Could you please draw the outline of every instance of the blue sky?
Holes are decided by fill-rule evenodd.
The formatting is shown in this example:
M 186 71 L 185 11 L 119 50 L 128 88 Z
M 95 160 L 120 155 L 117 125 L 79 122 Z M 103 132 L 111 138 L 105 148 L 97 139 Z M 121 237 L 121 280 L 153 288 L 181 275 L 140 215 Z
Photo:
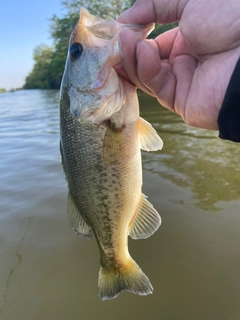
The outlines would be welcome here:
M 50 24 L 49 19 L 55 14 L 59 16 L 62 16 L 64 12 L 61 4 L 61 0 L 6 0 L 1 2 L 0 11 L 0 88 L 10 89 L 20 87 L 24 84 L 24 79 L 32 69 L 33 65 L 33 50 L 38 44 L 45 43 L 51 45 L 53 41 L 50 39 L 49 26 Z

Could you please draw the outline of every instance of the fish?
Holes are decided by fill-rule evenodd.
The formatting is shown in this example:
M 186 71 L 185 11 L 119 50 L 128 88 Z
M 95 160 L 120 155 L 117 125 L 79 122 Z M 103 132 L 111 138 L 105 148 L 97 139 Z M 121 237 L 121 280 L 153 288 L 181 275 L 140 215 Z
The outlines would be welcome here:
M 70 37 L 68 53 L 60 91 L 60 148 L 62 159 L 62 163 L 69 189 L 67 209 L 69 222 L 76 234 L 90 239 L 94 234 L 100 253 L 100 263 L 98 275 L 98 295 L 101 300 L 109 300 L 117 297 L 123 289 L 139 295 L 147 295 L 152 293 L 153 289 L 151 282 L 130 255 L 128 248 L 128 236 L 134 239 L 144 239 L 149 237 L 157 230 L 161 223 L 160 215 L 142 192 L 142 173 L 141 150 L 154 151 L 162 148 L 163 143 L 152 125 L 139 116 L 139 104 L 135 86 L 117 74 L 114 67 L 121 62 L 118 39 L 120 31 L 127 28 L 137 33 L 140 38 L 144 40 L 153 28 L 153 24 L 144 26 L 120 24 L 113 19 L 105 20 L 91 15 L 85 8 L 81 8 L 79 20 Z

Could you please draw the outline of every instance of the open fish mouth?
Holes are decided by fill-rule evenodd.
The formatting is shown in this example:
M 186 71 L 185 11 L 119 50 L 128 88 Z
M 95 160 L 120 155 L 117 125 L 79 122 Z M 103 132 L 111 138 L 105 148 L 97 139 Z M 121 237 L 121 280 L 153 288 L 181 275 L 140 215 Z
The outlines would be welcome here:
M 108 75 L 108 66 L 106 65 L 105 64 L 99 73 L 96 79 L 89 87 L 86 91 L 98 90 L 99 89 L 103 88 L 107 81 Z

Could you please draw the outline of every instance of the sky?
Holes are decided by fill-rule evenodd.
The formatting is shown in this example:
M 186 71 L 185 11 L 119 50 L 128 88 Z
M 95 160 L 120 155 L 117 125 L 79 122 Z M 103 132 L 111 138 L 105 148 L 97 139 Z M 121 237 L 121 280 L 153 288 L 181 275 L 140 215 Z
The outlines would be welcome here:
M 25 79 L 32 69 L 34 64 L 33 57 L 33 51 L 36 46 L 42 43 L 51 45 L 52 41 L 50 37 L 50 23 L 49 19 L 55 14 L 61 17 L 64 13 L 63 8 L 61 4 L 62 0 L 7 0 L 1 2 L 0 11 L 0 88 L 4 88 L 8 90 L 14 88 L 22 87 Z

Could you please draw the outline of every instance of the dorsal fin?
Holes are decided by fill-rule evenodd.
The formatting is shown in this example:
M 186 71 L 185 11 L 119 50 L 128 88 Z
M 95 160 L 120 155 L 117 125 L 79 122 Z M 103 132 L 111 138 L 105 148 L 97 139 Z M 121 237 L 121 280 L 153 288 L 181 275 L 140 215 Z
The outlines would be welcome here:
M 72 228 L 76 233 L 78 235 L 84 236 L 85 237 L 89 239 L 92 237 L 92 230 L 85 221 L 82 217 L 82 216 L 77 207 L 69 191 L 68 198 L 68 206 L 67 210 L 68 214 L 69 222 Z
M 152 125 L 140 117 L 138 123 L 138 131 L 140 143 L 140 148 L 143 150 L 148 151 L 152 151 L 161 150 L 163 146 L 163 142 L 161 138 L 158 135 L 156 131 L 152 126 Z
M 161 218 L 157 211 L 156 211 L 151 203 L 146 199 L 145 195 L 142 194 L 142 196 L 135 218 L 130 226 L 129 233 L 130 237 L 134 239 L 142 239 L 150 237 L 159 227 L 161 224 Z

